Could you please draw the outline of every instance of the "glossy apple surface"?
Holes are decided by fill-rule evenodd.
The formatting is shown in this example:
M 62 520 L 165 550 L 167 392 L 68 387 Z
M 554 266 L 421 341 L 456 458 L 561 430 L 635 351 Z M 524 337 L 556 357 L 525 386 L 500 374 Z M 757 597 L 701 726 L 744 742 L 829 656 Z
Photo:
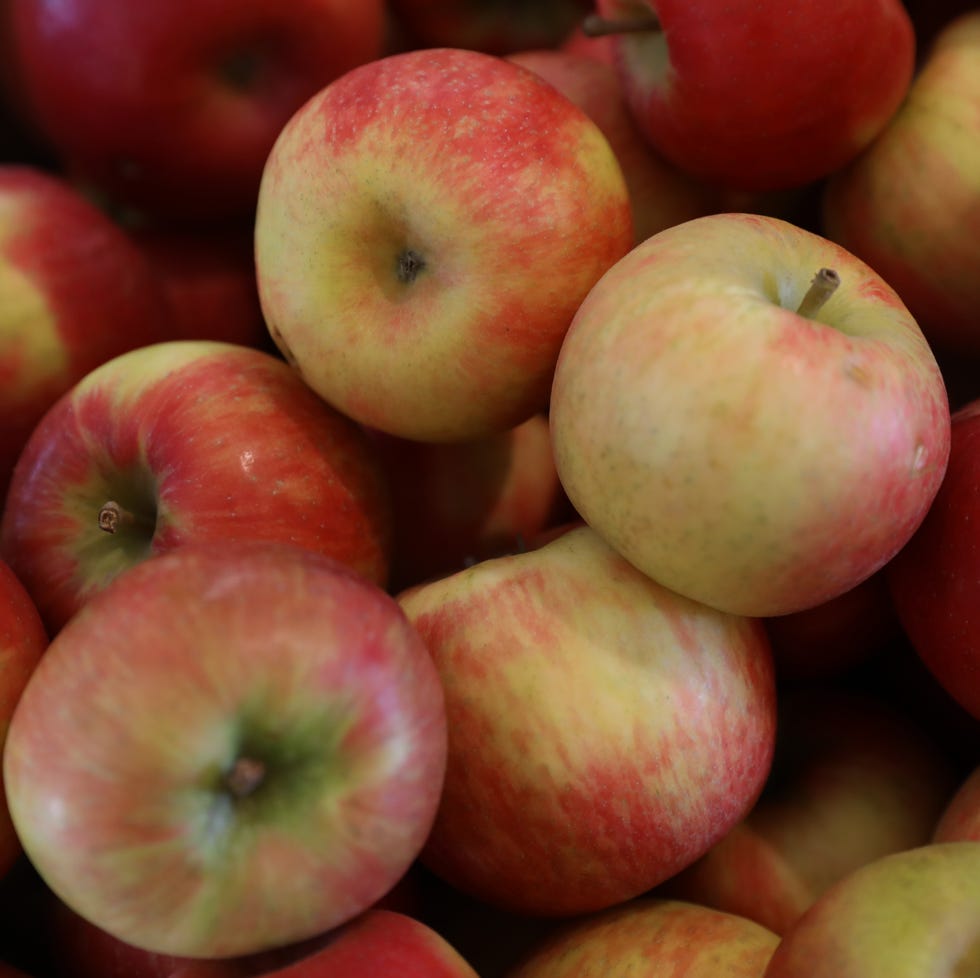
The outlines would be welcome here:
M 415 859 L 429 830 L 439 797 L 446 755 L 446 727 L 441 685 L 430 656 L 394 600 L 377 586 L 328 557 L 285 544 L 245 543 L 184 547 L 139 564 L 94 597 L 53 639 L 17 705 L 4 756 L 4 778 L 14 823 L 30 860 L 53 891 L 72 909 L 120 939 L 151 951 L 188 957 L 222 957 L 247 954 L 309 938 L 350 920 L 388 892 Z
M 723 614 L 671 593 L 635 570 L 587 527 L 573 527 L 535 550 L 485 561 L 463 571 L 404 591 L 397 598 L 428 647 L 446 690 L 450 745 L 446 779 L 438 816 L 421 857 L 424 865 L 455 887 L 490 904 L 518 913 L 564 916 L 601 909 L 644 892 L 697 858 L 748 812 L 768 773 L 774 741 L 775 705 L 770 651 L 759 622 Z
M 255 231 L 258 285 L 268 328 L 279 349 L 323 398 L 357 421 L 390 434 L 426 441 L 466 440 L 508 429 L 546 408 L 555 358 L 577 305 L 602 273 L 631 247 L 633 234 L 629 199 L 622 172 L 605 136 L 585 113 L 533 72 L 498 57 L 460 49 L 430 49 L 389 56 L 351 71 L 313 97 L 283 129 L 269 157 L 262 180 Z
M 139 561 L 189 543 L 242 539 L 282 540 L 333 556 L 377 583 L 385 583 L 390 559 L 390 501 L 384 476 L 361 428 L 323 403 L 281 359 L 253 348 L 205 341 L 173 341 L 132 351 L 89 373 L 48 411 L 19 458 L 0 525 L 0 551 L 31 593 L 51 634 L 114 576 Z
M 769 617 L 810 608 L 849 590 L 881 568 L 908 540 L 931 505 L 945 470 L 949 449 L 950 414 L 943 379 L 931 349 L 899 296 L 867 264 L 820 236 L 775 217 L 730 213 L 706 216 L 665 230 L 642 243 L 606 273 L 581 304 L 563 344 L 554 379 L 550 415 L 558 471 L 568 496 L 581 516 L 642 571 L 677 592 L 732 613 Z M 834 271 L 840 286 L 811 313 L 802 304 L 823 268 Z

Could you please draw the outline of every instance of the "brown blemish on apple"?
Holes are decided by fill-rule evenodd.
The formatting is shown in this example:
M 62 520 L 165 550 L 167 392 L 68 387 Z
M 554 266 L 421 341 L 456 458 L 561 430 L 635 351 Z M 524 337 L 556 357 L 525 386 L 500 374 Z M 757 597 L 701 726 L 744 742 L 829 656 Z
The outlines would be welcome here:
M 244 798 L 254 793 L 265 781 L 266 767 L 262 761 L 248 756 L 239 756 L 223 779 L 224 786 L 233 797 L 237 799 Z

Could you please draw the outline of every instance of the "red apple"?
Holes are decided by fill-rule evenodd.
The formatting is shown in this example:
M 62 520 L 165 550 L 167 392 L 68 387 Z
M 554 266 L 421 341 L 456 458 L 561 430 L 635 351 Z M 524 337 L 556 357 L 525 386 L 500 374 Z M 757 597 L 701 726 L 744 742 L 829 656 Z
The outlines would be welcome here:
M 798 0 L 791 4 L 778 2 L 735 4 L 713 0 L 693 4 L 683 0 L 599 0 L 589 30 L 615 32 L 618 65 L 635 119 L 653 146 L 666 158 L 697 177 L 740 189 L 769 190 L 808 184 L 834 172 L 865 148 L 892 117 L 908 90 L 915 63 L 915 31 L 900 0 Z
M 0 497 L 2 501 L 13 466 L 30 432 L 50 405 L 88 371 L 123 351 L 168 338 L 170 323 L 165 297 L 148 262 L 121 228 L 59 176 L 31 166 L 0 165 L 0 417 Z
M 980 841 L 980 767 L 974 767 L 962 781 L 948 801 L 935 825 L 932 842 L 965 841 Z
M 601 129 L 578 107 L 535 73 L 501 58 L 463 49 L 414 50 L 358 67 L 311 98 L 283 129 L 268 159 L 261 186 L 255 230 L 257 274 L 261 301 L 270 333 L 284 355 L 323 398 L 362 424 L 402 437 L 426 441 L 461 441 L 508 429 L 545 409 L 557 352 L 578 304 L 600 275 L 633 244 L 630 202 L 621 169 Z
M 10 5 L 10 27 L 18 97 L 29 119 L 48 139 L 69 171 L 119 201 L 165 218 L 206 219 L 251 214 L 264 161 L 282 125 L 301 104 L 332 79 L 381 55 L 386 12 L 382 0 L 290 0 L 199 0 L 190 11 L 167 0 L 107 4 L 90 0 L 15 0 Z
M 0 753 L 4 744 L 10 719 L 29 679 L 48 645 L 48 637 L 38 610 L 26 589 L 7 564 L 0 560 Z M 21 847 L 10 818 L 3 786 L 0 784 L 0 877 L 6 876 L 20 855 Z
M 289 544 L 255 543 L 189 545 L 145 561 L 116 578 L 55 635 L 18 703 L 8 734 L 3 771 L 13 820 L 28 857 L 54 893 L 74 910 L 121 940 L 148 950 L 185 957 L 230 957 L 280 947 L 315 936 L 352 919 L 389 891 L 415 859 L 429 831 L 440 794 L 446 754 L 446 727 L 441 682 L 425 647 L 394 599 L 376 585 L 331 558 Z
M 980 674 L 976 665 L 980 642 L 980 399 L 953 412 L 951 428 L 951 445 L 948 468 L 937 495 L 918 531 L 886 568 L 892 597 L 901 625 L 919 656 L 944 688 L 971 715 L 980 719 Z
M 451 885 L 490 904 L 518 913 L 564 916 L 598 910 L 641 894 L 697 859 L 747 813 L 767 776 L 774 742 L 775 704 L 770 652 L 761 625 L 755 620 L 730 616 L 671 593 L 637 571 L 585 526 L 567 530 L 536 550 L 493 559 L 401 593 L 398 600 L 425 641 L 442 678 L 446 695 L 450 745 L 445 785 L 437 819 L 421 857 L 423 864 Z
M 321 401 L 291 368 L 276 356 L 247 347 L 204 341 L 173 341 L 146 347 L 115 358 L 88 374 L 55 404 L 36 427 L 16 466 L 0 527 L 0 549 L 34 599 L 51 634 L 118 573 L 145 558 L 190 543 L 245 539 L 282 540 L 330 555 L 378 583 L 386 583 L 390 557 L 390 499 L 384 475 L 363 430 Z

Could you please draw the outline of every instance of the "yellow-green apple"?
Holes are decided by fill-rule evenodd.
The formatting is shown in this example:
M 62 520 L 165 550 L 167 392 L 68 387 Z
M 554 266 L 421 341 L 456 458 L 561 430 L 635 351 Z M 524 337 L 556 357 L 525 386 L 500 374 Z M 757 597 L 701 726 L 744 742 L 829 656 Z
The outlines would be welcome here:
M 255 231 L 258 285 L 269 332 L 285 356 L 324 399 L 359 422 L 394 435 L 426 441 L 466 440 L 515 426 L 546 407 L 555 359 L 576 307 L 601 274 L 632 246 L 633 234 L 628 192 L 616 157 L 598 126 L 579 108 L 536 74 L 503 58 L 464 49 L 426 49 L 392 55 L 352 70 L 306 103 L 283 129 L 267 161 L 260 191 Z
M 619 77 L 614 67 L 584 53 L 555 49 L 518 50 L 507 59 L 530 69 L 552 84 L 594 120 L 608 140 L 622 169 L 631 200 L 635 240 L 640 241 L 667 227 L 720 209 L 721 195 L 717 190 L 693 178 L 662 159 L 642 136 L 626 103 Z
M 775 737 L 775 698 L 770 651 L 760 622 L 722 613 L 668 591 L 637 571 L 587 526 L 573 526 L 536 549 L 484 561 L 455 574 L 402 591 L 397 598 L 429 649 L 445 686 L 450 755 L 439 813 L 421 857 L 424 866 L 457 888 L 502 909 L 537 915 L 565 916 L 602 909 L 645 892 L 698 858 L 748 812 L 767 776 Z
M 236 344 L 186 340 L 154 344 L 111 359 L 85 376 L 51 407 L 34 430 L 16 465 L 0 526 L 0 551 L 33 597 L 51 634 L 121 571 L 146 558 L 189 543 L 241 539 L 283 540 L 332 556 L 377 583 L 386 584 L 390 557 L 391 512 L 387 481 L 363 429 L 319 399 L 286 363 L 269 353 Z
M 590 0 L 494 0 L 389 0 L 390 9 L 411 40 L 412 47 L 440 47 L 463 48 L 499 55 L 534 47 L 553 47 L 559 45 L 593 8 Z
M 161 0 L 106 5 L 95 0 L 13 0 L 9 13 L 16 93 L 27 118 L 55 149 L 62 164 L 77 178 L 109 196 L 114 202 L 165 218 L 201 221 L 252 214 L 264 159 L 283 124 L 306 99 L 344 71 L 381 55 L 386 10 L 382 0 L 359 0 L 354 6 L 344 0 L 200 0 L 189 20 L 185 7 Z
M 18 702 L 8 733 L 3 771 L 11 815 L 27 855 L 51 890 L 75 911 L 120 939 L 149 950 L 187 957 L 231 957 L 308 939 L 350 920 L 388 892 L 414 861 L 431 826 L 440 794 L 446 755 L 446 722 L 440 678 L 422 640 L 388 592 L 331 558 L 290 544 L 252 541 L 187 545 L 135 565 L 91 598 L 52 640 Z
M 745 918 L 688 902 L 647 897 L 634 900 L 567 924 L 531 951 L 524 961 L 507 973 L 507 978 L 643 978 L 647 976 L 670 975 L 686 978 L 761 978 L 780 938 L 764 927 Z
M 964 841 L 922 846 L 885 856 L 858 869 L 826 891 L 781 939 L 764 974 L 764 978 L 949 978 L 976 974 L 980 963 L 980 842 Z
M 865 693 L 847 692 L 810 683 L 792 690 L 781 686 L 774 762 L 762 794 L 746 817 L 699 861 L 666 882 L 661 893 L 747 917 L 782 935 L 823 892 L 852 871 L 885 855 L 926 844 L 957 783 L 954 765 L 926 731 L 882 700 Z
M 26 589 L 8 565 L 0 560 L 0 753 L 3 748 L 10 719 L 28 681 L 48 645 L 48 637 L 38 610 Z M 21 846 L 11 821 L 3 788 L 0 784 L 0 877 L 4 877 L 21 855 Z
M 712 0 L 695 4 L 680 0 L 600 0 L 586 30 L 612 34 L 617 50 L 617 63 L 629 103 L 642 132 L 664 157 L 698 177 L 743 190 L 771 190 L 807 184 L 834 172 L 865 148 L 896 111 L 908 89 L 915 64 L 915 33 L 901 0 L 842 0 L 832 5 L 816 0 L 797 0 L 789 4 L 735 4 Z
M 148 262 L 121 228 L 57 174 L 31 166 L 2 165 L 0 169 L 0 417 L 0 503 L 16 459 L 34 426 L 50 405 L 88 371 L 119 353 L 168 338 L 170 320 L 162 290 Z
M 832 175 L 826 184 L 823 203 L 823 232 L 871 264 L 900 294 L 932 344 L 955 354 L 980 355 L 980 327 L 976 318 L 980 297 L 980 206 L 980 8 L 947 24 L 933 42 L 901 107 L 871 146 L 849 165 Z
M 668 588 L 732 613 L 769 617 L 804 610 L 838 596 L 879 570 L 913 534 L 936 494 L 948 458 L 950 415 L 943 378 L 930 347 L 901 299 L 873 269 L 841 247 L 795 224 L 759 215 L 721 212 L 669 228 L 641 243 L 605 273 L 580 306 L 561 349 L 552 392 L 550 416 L 559 477 L 576 511 L 632 563 Z
M 937 842 L 966 841 L 980 841 L 980 767 L 974 767 L 969 771 L 948 800 L 935 825 L 932 841 Z
M 393 536 L 389 589 L 397 591 L 439 575 L 456 571 L 483 559 L 521 550 L 538 534 L 562 523 L 572 515 L 555 469 L 547 416 L 538 413 L 512 429 L 461 442 L 420 442 L 378 432 L 370 432 L 391 488 Z
M 980 676 L 977 669 L 977 655 L 980 648 L 980 400 L 976 400 L 954 411 L 951 422 L 951 447 L 946 474 L 935 499 L 919 529 L 886 568 L 891 595 L 899 621 L 916 652 L 947 692 L 974 717 L 980 718 Z

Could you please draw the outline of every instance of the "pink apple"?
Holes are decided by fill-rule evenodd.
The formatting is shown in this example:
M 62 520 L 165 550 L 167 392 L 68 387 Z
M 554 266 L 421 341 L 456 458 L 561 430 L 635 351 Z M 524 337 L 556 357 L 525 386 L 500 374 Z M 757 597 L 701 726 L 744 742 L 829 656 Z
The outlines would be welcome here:
M 570 500 L 582 517 L 638 568 L 668 588 L 731 613 L 770 617 L 803 610 L 835 598 L 875 573 L 907 542 L 933 501 L 948 462 L 950 415 L 943 379 L 930 347 L 901 299 L 873 269 L 841 247 L 788 221 L 757 215 L 726 213 L 695 219 L 653 235 L 607 271 L 579 307 L 562 347 L 554 378 L 550 414 L 558 472 Z
M 957 410 L 952 416 L 952 440 L 947 474 L 920 529 L 887 567 L 891 593 L 901 625 L 919 656 L 948 693 L 974 717 L 980 718 L 980 678 L 977 671 L 977 651 L 980 646 L 980 399 Z
M 132 564 L 191 542 L 212 543 L 232 539 L 282 540 L 330 555 L 378 584 L 386 583 L 390 557 L 390 500 L 387 482 L 363 430 L 322 402 L 280 358 L 248 347 L 199 340 L 155 344 L 112 359 L 84 377 L 53 406 L 36 427 L 16 466 L 0 528 L 0 551 L 31 593 L 52 635 L 105 583 Z
M 823 214 L 825 233 L 870 263 L 898 291 L 933 344 L 958 356 L 980 354 L 980 328 L 976 320 L 980 301 L 980 175 L 980 8 L 947 24 L 928 49 L 907 98 L 883 132 L 860 158 L 830 177 L 825 190 Z
M 747 816 L 699 861 L 665 883 L 662 893 L 747 917 L 782 935 L 815 900 L 839 879 L 879 857 L 929 843 L 936 822 L 956 786 L 954 766 L 927 730 L 881 700 L 868 694 L 849 693 L 811 683 L 795 688 L 781 688 L 774 764 L 762 794 Z
M 352 919 L 389 891 L 416 858 L 430 828 L 440 794 L 446 754 L 446 725 L 441 684 L 429 654 L 393 598 L 367 579 L 326 556 L 286 543 L 228 543 L 182 547 L 139 564 L 110 582 L 55 636 L 20 699 L 8 732 L 3 771 L 13 821 L 31 862 L 55 894 L 78 913 L 120 939 L 151 951 L 187 957 L 230 957 L 287 945 L 314 936 Z
M 980 841 L 980 767 L 973 767 L 948 800 L 935 825 L 932 842 L 965 841 Z
M 695 4 L 680 0 L 597 0 L 597 12 L 586 29 L 614 32 L 619 70 L 635 119 L 654 147 L 677 166 L 703 179 L 746 190 L 771 190 L 811 183 L 837 170 L 867 146 L 891 118 L 908 90 L 916 59 L 913 26 L 900 0 L 798 0 L 791 4 L 777 2 L 734 4 L 712 0 Z
M 580 109 L 533 72 L 501 58 L 463 49 L 434 49 L 392 55 L 355 69 L 326 87 L 291 118 L 269 156 L 261 186 L 255 230 L 257 273 L 261 301 L 270 333 L 285 356 L 325 400 L 363 424 L 394 435 L 425 441 L 467 440 L 510 428 L 545 409 L 558 349 L 579 303 L 601 274 L 633 244 L 629 195 L 616 157 L 598 126 Z
M 774 740 L 775 706 L 770 651 L 759 622 L 730 616 L 671 593 L 634 569 L 587 526 L 569 529 L 534 551 L 492 559 L 401 593 L 398 600 L 428 646 L 445 688 L 450 741 L 446 780 L 437 818 L 421 858 L 424 865 L 450 884 L 490 904 L 518 913 L 564 916 L 598 910 L 639 895 L 697 859 L 747 813 L 767 777 Z
M 170 219 L 206 220 L 252 213 L 262 167 L 279 129 L 297 108 L 324 85 L 351 68 L 380 56 L 384 38 L 385 8 L 382 0 L 292 0 L 200 0 L 192 10 L 161 0 L 106 5 L 95 0 L 18 0 L 10 5 L 10 29 L 19 97 L 32 124 L 48 139 L 69 171 L 119 202 Z
M 939 978 L 975 975 L 980 957 L 980 842 L 957 842 L 922 846 L 885 856 L 855 871 L 826 891 L 782 938 L 765 971 L 764 978 Z
M 705 907 L 680 901 L 643 898 L 574 921 L 534 948 L 520 965 L 508 973 L 507 978 L 628 978 L 669 974 L 681 978 L 761 978 L 779 940 L 777 935 L 753 921 Z
M 88 371 L 123 351 L 168 338 L 170 322 L 164 296 L 150 266 L 125 232 L 63 179 L 33 166 L 0 165 L 0 417 L 0 498 L 1 502 L 13 467 L 30 432 L 50 405 Z

